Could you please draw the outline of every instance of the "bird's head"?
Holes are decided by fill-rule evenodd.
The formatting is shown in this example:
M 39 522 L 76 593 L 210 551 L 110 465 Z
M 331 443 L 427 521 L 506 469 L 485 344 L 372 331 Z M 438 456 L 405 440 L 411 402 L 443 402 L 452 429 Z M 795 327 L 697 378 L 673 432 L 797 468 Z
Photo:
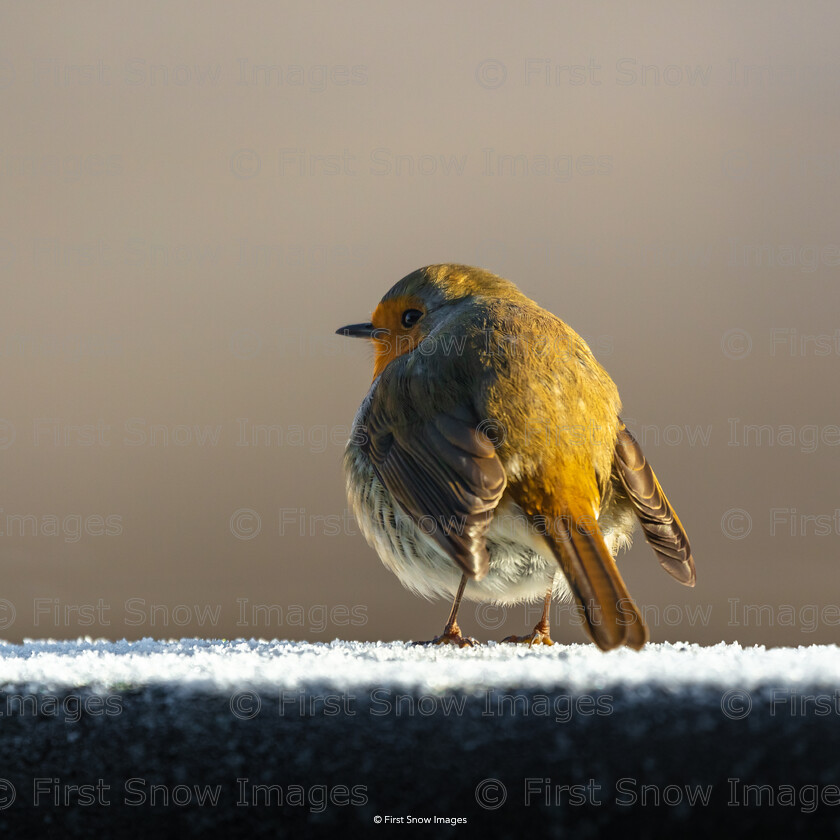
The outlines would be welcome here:
M 369 322 L 348 325 L 337 329 L 338 334 L 372 340 L 375 348 L 374 380 L 392 360 L 417 348 L 421 341 L 452 314 L 454 309 L 476 299 L 513 299 L 524 297 L 513 283 L 482 269 L 462 265 L 443 264 L 429 266 L 416 270 L 399 281 L 385 294 L 375 309 Z

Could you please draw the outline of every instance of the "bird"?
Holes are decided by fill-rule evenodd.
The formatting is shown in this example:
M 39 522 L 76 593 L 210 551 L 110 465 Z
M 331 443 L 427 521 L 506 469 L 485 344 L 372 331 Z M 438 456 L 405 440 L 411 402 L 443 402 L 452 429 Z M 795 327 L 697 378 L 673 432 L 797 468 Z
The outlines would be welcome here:
M 622 421 L 617 387 L 583 340 L 570 326 L 526 296 L 514 283 L 483 269 L 459 264 L 436 264 L 417 269 L 394 284 L 376 306 L 369 321 L 340 327 L 337 334 L 369 340 L 373 347 L 373 380 L 355 416 L 342 461 L 350 507 L 365 539 L 405 587 L 421 597 L 453 599 L 443 633 L 424 643 L 473 647 L 477 640 L 462 633 L 457 618 L 462 599 L 506 605 L 543 600 L 543 615 L 530 633 L 505 638 L 502 642 L 551 645 L 550 610 L 552 602 L 573 599 L 589 639 L 603 651 L 624 647 L 639 650 L 649 639 L 649 631 L 616 566 L 616 553 L 627 547 L 638 524 L 663 568 L 681 584 L 694 587 L 697 575 L 688 537 L 634 436 Z

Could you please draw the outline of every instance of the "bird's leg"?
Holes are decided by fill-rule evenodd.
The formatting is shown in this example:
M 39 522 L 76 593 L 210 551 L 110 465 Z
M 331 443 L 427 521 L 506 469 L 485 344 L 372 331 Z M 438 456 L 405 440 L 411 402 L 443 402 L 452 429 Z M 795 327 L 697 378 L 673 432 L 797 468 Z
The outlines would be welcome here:
M 462 647 L 472 647 L 479 643 L 471 637 L 465 637 L 461 635 L 461 631 L 457 622 L 457 614 L 467 581 L 467 575 L 462 575 L 461 581 L 448 619 L 445 626 L 443 634 L 434 638 L 433 640 L 424 642 L 414 642 L 415 645 L 426 645 L 453 644 Z
M 509 636 L 502 640 L 507 643 L 528 643 L 529 647 L 536 643 L 550 646 L 554 644 L 553 640 L 550 637 L 550 609 L 553 586 L 553 582 L 547 592 L 545 597 L 543 613 L 540 620 L 535 626 L 533 631 L 530 635 L 520 636 Z

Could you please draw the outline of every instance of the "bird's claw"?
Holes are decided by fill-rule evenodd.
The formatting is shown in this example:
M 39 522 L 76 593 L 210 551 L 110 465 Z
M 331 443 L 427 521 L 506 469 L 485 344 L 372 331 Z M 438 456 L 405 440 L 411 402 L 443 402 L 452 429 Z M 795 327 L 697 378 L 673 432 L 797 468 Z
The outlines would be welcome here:
M 511 635 L 503 639 L 501 643 L 522 644 L 527 643 L 530 648 L 535 644 L 540 645 L 552 646 L 555 644 L 548 633 L 536 629 L 530 634 L 522 636 Z
M 456 645 L 461 648 L 468 647 L 473 647 L 481 644 L 475 638 L 462 636 L 460 633 L 445 633 L 429 641 L 418 641 L 412 642 L 412 645 L 417 646 L 448 645 Z

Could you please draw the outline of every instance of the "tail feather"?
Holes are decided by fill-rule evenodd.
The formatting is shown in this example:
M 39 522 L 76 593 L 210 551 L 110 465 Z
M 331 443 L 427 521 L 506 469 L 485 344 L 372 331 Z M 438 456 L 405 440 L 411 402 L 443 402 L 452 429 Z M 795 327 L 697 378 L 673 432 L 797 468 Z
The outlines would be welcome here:
M 648 542 L 656 553 L 663 568 L 681 583 L 688 586 L 694 586 L 696 579 L 695 567 L 687 535 L 676 513 L 670 504 L 636 440 L 626 428 L 622 427 L 617 439 L 615 450 L 614 468 L 634 508 Z
M 583 609 L 586 630 L 596 644 L 604 651 L 625 645 L 635 649 L 641 648 L 649 638 L 648 630 L 638 609 L 630 596 L 593 516 L 574 511 L 568 511 L 558 518 L 560 525 L 549 538 L 557 560 L 576 599 Z

